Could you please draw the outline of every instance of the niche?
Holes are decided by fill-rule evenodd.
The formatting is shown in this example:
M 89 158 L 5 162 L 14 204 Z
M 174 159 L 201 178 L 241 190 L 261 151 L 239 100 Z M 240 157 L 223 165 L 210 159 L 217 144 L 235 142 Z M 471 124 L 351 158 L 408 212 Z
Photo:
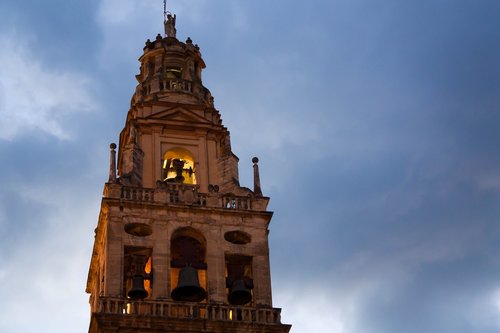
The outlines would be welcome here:
M 148 225 L 143 223 L 127 223 L 124 227 L 124 229 L 128 234 L 139 237 L 145 237 L 151 235 L 153 231 L 152 230 L 151 226 Z
M 225 240 L 233 244 L 242 245 L 247 244 L 251 242 L 251 236 L 247 233 L 242 231 L 236 230 L 232 231 L 227 231 L 224 235 Z

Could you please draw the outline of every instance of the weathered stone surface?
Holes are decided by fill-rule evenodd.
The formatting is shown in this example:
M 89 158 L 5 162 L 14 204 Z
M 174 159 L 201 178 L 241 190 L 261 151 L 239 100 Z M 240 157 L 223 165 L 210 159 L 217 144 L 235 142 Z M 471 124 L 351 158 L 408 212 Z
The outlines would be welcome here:
M 148 41 L 140 59 L 141 69 L 137 76 L 138 83 L 120 140 L 117 160 L 118 178 L 114 172 L 114 147 L 112 148 L 109 181 L 105 184 L 86 290 L 90 295 L 91 313 L 90 332 L 288 332 L 291 326 L 280 323 L 279 310 L 272 307 L 268 238 L 268 228 L 272 215 L 267 209 L 269 198 L 262 196 L 257 169 L 254 184 L 255 192 L 240 186 L 238 178 L 238 159 L 231 151 L 229 132 L 222 124 L 219 112 L 214 108 L 212 94 L 201 84 L 201 71 L 205 66 L 198 48 L 191 41 L 179 42 L 171 30 L 167 38 L 157 37 L 154 42 Z M 173 301 L 171 293 L 178 283 L 178 273 L 184 262 L 197 269 L 200 285 L 208 293 L 201 303 Z M 245 286 L 252 295 L 251 302 L 237 306 L 229 304 L 228 297 L 233 281 L 245 278 Z M 142 274 L 147 297 L 142 300 L 130 299 L 127 295 L 134 274 Z M 233 237 L 225 238 L 226 233 L 232 233 Z M 133 260 L 142 255 L 143 261 Z

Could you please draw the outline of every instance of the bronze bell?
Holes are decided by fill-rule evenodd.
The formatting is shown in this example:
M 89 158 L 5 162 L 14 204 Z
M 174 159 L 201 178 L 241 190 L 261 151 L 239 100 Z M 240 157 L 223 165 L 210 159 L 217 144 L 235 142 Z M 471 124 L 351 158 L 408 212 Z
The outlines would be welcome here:
M 142 275 L 134 275 L 132 279 L 132 287 L 127 294 L 129 298 L 134 299 L 143 299 L 147 297 L 149 293 L 145 290 L 144 285 L 144 276 Z
M 185 161 L 178 159 L 174 159 L 173 161 L 173 165 L 176 172 L 176 174 L 175 179 L 174 177 L 175 182 L 182 183 L 184 180 L 185 179 L 183 175 L 182 175 L 184 168 Z
M 233 304 L 234 305 L 243 305 L 249 303 L 252 299 L 252 295 L 250 291 L 247 287 L 244 279 L 236 279 L 232 284 L 229 292 L 228 299 L 229 303 Z
M 198 273 L 196 269 L 190 266 L 186 266 L 179 271 L 178 286 L 172 291 L 171 295 L 174 300 L 178 301 L 182 301 L 199 302 L 203 300 L 207 297 L 206 291 L 200 286 L 198 277 Z

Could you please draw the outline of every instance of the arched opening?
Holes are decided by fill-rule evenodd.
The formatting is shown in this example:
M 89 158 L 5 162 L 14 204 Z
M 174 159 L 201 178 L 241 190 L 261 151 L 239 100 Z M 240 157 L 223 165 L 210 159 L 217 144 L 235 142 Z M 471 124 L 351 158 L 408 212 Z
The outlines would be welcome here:
M 165 153 L 163 157 L 162 170 L 162 180 L 168 182 L 172 182 L 188 184 L 196 184 L 195 165 L 194 157 L 189 150 L 182 148 L 178 147 L 169 150 Z
M 165 69 L 165 78 L 170 79 L 180 79 L 182 76 L 182 69 L 183 68 L 170 66 Z
M 139 299 L 150 298 L 152 293 L 152 277 L 151 273 L 152 269 L 152 248 L 126 246 L 124 249 L 124 256 L 123 275 L 124 279 L 123 288 L 123 296 L 129 299 Z
M 226 286 L 228 302 L 234 305 L 244 305 L 252 302 L 253 294 L 252 290 L 253 288 L 252 257 L 243 255 L 226 253 Z
M 206 271 L 207 267 L 206 262 L 206 241 L 202 234 L 193 228 L 187 227 L 176 230 L 173 235 L 171 241 L 171 295 L 174 300 L 181 301 L 186 301 L 199 302 L 205 299 L 207 295 L 206 291 L 207 285 Z

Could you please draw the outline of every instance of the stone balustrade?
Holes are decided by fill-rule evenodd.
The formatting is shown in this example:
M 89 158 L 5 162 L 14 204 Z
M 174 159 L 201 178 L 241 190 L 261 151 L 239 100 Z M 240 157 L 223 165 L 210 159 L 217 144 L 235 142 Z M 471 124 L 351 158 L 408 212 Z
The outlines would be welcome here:
M 190 81 L 179 79 L 167 79 L 165 80 L 160 80 L 159 83 L 159 90 L 161 91 L 165 90 L 170 91 L 180 91 L 185 92 L 192 93 L 192 82 Z
M 98 313 L 125 315 L 143 315 L 155 317 L 163 317 L 177 319 L 206 319 L 214 321 L 235 321 L 264 324 L 281 324 L 281 309 L 264 307 L 233 306 L 221 304 L 188 303 L 167 301 L 136 301 L 114 298 L 100 297 L 99 302 Z
M 137 92 L 144 96 L 164 91 L 169 92 L 178 92 L 193 93 L 193 82 L 186 80 L 174 78 L 170 79 L 162 79 L 158 77 L 153 78 L 148 80 L 142 84 L 140 89 L 138 88 Z
M 107 198 L 115 198 L 126 201 L 175 205 L 187 205 L 193 207 L 201 207 L 218 208 L 236 210 L 244 210 L 265 211 L 268 203 L 268 198 L 264 197 L 238 196 L 228 193 L 206 193 L 198 192 L 199 187 L 195 185 L 172 183 L 162 183 L 162 185 L 154 189 L 150 188 L 135 187 L 112 183 L 108 183 L 105 187 L 103 195 Z
M 239 197 L 231 195 L 222 195 L 221 198 L 222 204 L 222 208 L 235 209 L 240 209 L 247 210 L 251 209 L 251 199 L 248 197 Z
M 122 187 L 121 192 L 121 199 L 127 200 L 142 201 L 150 202 L 154 202 L 154 190 L 150 189 L 141 188 L 129 187 Z

